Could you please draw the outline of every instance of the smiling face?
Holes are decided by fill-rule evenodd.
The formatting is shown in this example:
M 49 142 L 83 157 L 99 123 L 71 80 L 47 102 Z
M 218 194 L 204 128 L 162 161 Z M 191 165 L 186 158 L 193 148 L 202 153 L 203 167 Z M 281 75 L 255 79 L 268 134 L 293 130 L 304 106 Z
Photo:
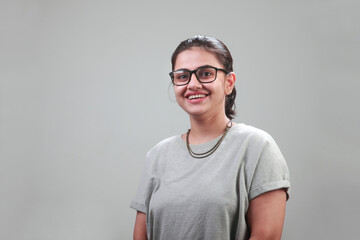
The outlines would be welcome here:
M 227 94 L 230 94 L 234 86 L 235 78 L 232 72 L 227 74 L 219 70 L 217 73 L 217 77 L 215 81 L 210 83 L 200 83 L 194 74 L 192 74 L 190 81 L 187 85 L 181 86 L 174 86 L 175 95 L 178 103 L 191 117 L 200 117 L 211 118 L 218 114 L 225 115 L 225 98 Z M 174 72 L 180 69 L 184 69 L 192 71 L 204 66 L 212 66 L 218 68 L 224 68 L 213 53 L 199 47 L 192 47 L 180 53 L 177 57 L 174 67 Z

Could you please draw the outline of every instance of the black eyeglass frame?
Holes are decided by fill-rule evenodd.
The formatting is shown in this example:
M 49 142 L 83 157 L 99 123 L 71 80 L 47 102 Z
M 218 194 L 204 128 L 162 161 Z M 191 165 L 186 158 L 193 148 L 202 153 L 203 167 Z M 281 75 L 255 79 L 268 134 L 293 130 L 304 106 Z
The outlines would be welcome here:
M 174 71 L 173 71 L 169 73 L 171 80 L 173 84 L 173 85 L 178 86 L 182 86 L 187 85 L 190 81 L 193 73 L 194 75 L 195 73 L 196 78 L 200 83 L 204 84 L 214 82 L 217 78 L 217 74 L 218 70 L 222 71 L 226 74 L 228 74 L 230 72 L 226 70 L 221 68 L 217 68 L 212 66 L 206 65 L 207 66 L 202 66 L 192 71 L 187 69 L 181 69 Z M 215 75 L 214 80 L 210 81 L 204 82 L 199 79 L 199 77 L 196 72 L 202 69 L 206 69 L 204 68 L 211 68 L 215 70 Z M 182 84 L 175 84 L 174 79 L 174 73 L 180 71 L 187 72 L 190 74 L 189 78 L 187 82 Z

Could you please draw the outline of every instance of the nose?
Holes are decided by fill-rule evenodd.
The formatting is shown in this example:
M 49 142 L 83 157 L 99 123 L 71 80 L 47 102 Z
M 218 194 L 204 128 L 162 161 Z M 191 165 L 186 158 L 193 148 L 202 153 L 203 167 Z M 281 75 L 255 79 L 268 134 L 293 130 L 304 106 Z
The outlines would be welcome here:
M 202 84 L 200 83 L 196 77 L 195 73 L 192 73 L 190 77 L 190 80 L 187 86 L 190 89 L 197 89 L 202 87 Z

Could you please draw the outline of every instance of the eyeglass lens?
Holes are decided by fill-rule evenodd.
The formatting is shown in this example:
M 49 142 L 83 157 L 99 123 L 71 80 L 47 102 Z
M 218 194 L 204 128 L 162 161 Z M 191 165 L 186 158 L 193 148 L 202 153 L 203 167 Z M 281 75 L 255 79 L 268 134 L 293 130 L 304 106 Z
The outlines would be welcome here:
M 196 70 L 195 74 L 197 78 L 200 82 L 210 82 L 215 80 L 216 76 L 216 69 L 212 68 L 208 67 L 210 68 L 201 68 Z M 190 79 L 192 72 L 190 71 L 185 70 L 181 70 L 173 73 L 173 78 L 174 84 L 186 84 Z

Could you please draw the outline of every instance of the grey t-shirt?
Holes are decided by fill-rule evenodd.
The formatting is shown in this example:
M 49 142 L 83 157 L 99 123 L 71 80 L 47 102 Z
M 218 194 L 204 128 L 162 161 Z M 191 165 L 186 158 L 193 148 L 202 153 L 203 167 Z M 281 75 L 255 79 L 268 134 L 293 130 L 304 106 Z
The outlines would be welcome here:
M 201 159 L 195 159 L 189 155 L 186 144 L 180 135 L 163 140 L 148 152 L 145 167 L 137 193 L 130 206 L 136 210 L 146 213 L 147 234 L 149 240 L 206 239 L 206 240 L 249 239 L 249 234 L 245 216 L 247 212 L 250 200 L 263 193 L 277 189 L 290 187 L 288 167 L 277 145 L 270 135 L 259 129 L 243 124 L 237 124 L 232 127 L 217 150 L 211 156 Z M 220 137 L 204 144 L 190 146 L 194 152 L 205 152 L 215 145 Z

